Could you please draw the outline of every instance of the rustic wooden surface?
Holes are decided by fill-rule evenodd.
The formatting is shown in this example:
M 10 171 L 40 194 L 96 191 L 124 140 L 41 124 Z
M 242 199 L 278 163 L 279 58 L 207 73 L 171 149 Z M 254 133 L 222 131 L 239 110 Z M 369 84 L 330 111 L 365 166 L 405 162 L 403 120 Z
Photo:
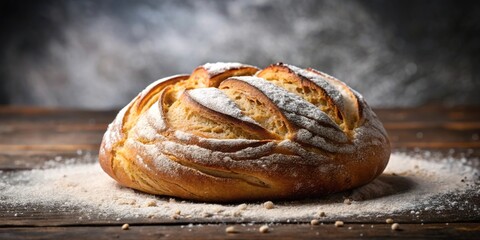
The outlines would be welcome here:
M 427 238 L 436 239 L 478 239 L 480 228 L 478 223 L 447 224 L 401 224 L 401 231 L 392 231 L 389 225 L 385 224 L 347 224 L 341 228 L 337 228 L 332 224 L 312 226 L 308 224 L 285 224 L 270 226 L 268 233 L 259 233 L 260 224 L 246 225 L 235 225 L 239 233 L 227 234 L 225 228 L 232 225 L 195 225 L 190 227 L 181 225 L 166 226 L 162 225 L 132 226 L 127 230 L 121 230 L 120 226 L 88 226 L 40 227 L 28 227 L 0 228 L 0 235 L 1 239 L 115 239 L 213 239 L 335 239 L 414 239 L 423 239 Z
M 37 208 L 33 209 L 23 209 L 23 216 L 14 216 L 15 210 L 0 205 L 0 239 L 43 239 L 47 238 L 62 239 L 83 239 L 87 238 L 110 239 L 140 238 L 155 239 L 161 238 L 184 239 L 198 238 L 211 239 L 243 239 L 280 238 L 292 239 L 329 238 L 420 238 L 431 237 L 441 239 L 480 239 L 480 213 L 473 212 L 467 216 L 461 216 L 453 210 L 436 217 L 433 212 L 421 217 L 428 220 L 423 223 L 416 222 L 411 216 L 395 216 L 401 223 L 401 231 L 392 231 L 389 225 L 379 222 L 368 222 L 358 219 L 354 222 L 347 222 L 343 228 L 335 228 L 329 220 L 324 225 L 313 226 L 303 223 L 281 223 L 271 226 L 271 232 L 262 234 L 258 232 L 259 224 L 239 223 L 235 225 L 239 232 L 235 234 L 225 234 L 225 223 L 195 222 L 193 226 L 186 220 L 181 221 L 159 222 L 152 220 L 135 220 L 130 230 L 121 230 L 119 222 L 102 219 L 96 219 L 79 221 L 77 216 L 71 214 L 76 210 L 67 211 Z M 47 161 L 59 156 L 63 159 L 74 157 L 90 161 L 94 160 L 104 131 L 115 115 L 116 111 L 61 110 L 25 107 L 0 107 L 0 169 L 3 173 L 42 167 Z M 376 109 L 378 116 L 382 119 L 391 139 L 393 150 L 416 154 L 426 150 L 439 154 L 465 158 L 469 161 L 477 161 L 480 157 L 480 107 L 467 107 L 445 108 L 431 106 L 411 109 Z M 476 205 L 480 205 L 480 199 L 471 199 Z

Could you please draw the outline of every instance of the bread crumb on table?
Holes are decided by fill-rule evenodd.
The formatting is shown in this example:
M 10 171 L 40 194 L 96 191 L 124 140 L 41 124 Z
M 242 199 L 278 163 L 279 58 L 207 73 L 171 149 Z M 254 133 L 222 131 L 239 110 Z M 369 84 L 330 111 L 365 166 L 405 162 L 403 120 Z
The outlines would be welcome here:
M 121 228 L 123 229 L 121 230 L 128 230 L 129 229 L 129 225 L 130 224 L 126 223 L 124 224 L 123 224 Z
M 236 226 L 228 226 L 225 230 L 226 233 L 238 233 L 238 230 L 234 227 Z
M 267 209 L 273 209 L 274 207 L 274 205 L 272 201 L 268 201 L 264 203 L 263 206 Z
M 319 221 L 316 219 L 312 219 L 314 220 L 311 220 L 310 224 L 313 225 L 319 225 Z
M 393 219 L 391 218 L 387 218 L 386 221 L 387 224 L 390 224 L 394 223 Z
M 343 227 L 344 226 L 344 222 L 342 221 L 337 221 L 334 223 L 335 227 Z
M 398 223 L 394 223 L 391 225 L 391 229 L 394 230 L 400 230 L 400 225 Z
M 265 233 L 269 232 L 269 227 L 266 225 L 264 225 L 260 227 L 259 230 L 260 233 Z

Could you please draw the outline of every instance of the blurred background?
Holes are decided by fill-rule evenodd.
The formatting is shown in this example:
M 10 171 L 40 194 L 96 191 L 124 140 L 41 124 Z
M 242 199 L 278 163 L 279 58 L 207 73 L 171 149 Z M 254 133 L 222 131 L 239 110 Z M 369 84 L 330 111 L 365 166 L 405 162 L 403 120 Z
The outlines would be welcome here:
M 0 105 L 30 105 L 95 109 L 109 109 L 121 107 L 152 81 L 170 75 L 190 72 L 197 66 L 207 62 L 228 61 L 242 62 L 263 67 L 279 61 L 303 67 L 313 67 L 337 77 L 364 95 L 373 107 L 406 107 L 432 104 L 449 105 L 480 105 L 480 1 L 426 0 L 421 1 L 399 0 L 324 1 L 290 0 L 277 1 L 271 0 L 246 1 L 242 0 L 209 1 L 187 0 L 162 1 L 96 0 L 27 1 L 23 0 L 3 1 L 0 6 Z

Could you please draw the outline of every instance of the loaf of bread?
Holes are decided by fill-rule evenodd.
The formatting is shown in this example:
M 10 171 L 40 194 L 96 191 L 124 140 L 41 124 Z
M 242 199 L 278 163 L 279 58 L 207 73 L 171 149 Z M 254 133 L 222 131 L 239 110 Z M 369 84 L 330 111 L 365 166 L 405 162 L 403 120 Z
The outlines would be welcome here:
M 121 110 L 104 135 L 99 154 L 99 160 L 103 170 L 122 185 L 148 193 L 176 197 L 189 200 L 223 202 L 253 200 L 292 199 L 318 196 L 351 189 L 368 183 L 382 173 L 388 162 L 390 154 L 389 140 L 383 126 L 361 95 L 337 79 L 314 69 L 303 69 L 282 63 L 274 64 L 262 70 L 253 66 L 236 63 L 212 63 L 198 67 L 189 75 L 177 75 L 161 79 L 151 84 Z

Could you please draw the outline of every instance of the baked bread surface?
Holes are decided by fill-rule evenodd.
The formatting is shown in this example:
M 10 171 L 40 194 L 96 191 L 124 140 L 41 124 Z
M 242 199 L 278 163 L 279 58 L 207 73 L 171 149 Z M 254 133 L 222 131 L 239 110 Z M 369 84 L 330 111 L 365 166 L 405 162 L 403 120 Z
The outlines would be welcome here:
M 212 63 L 198 67 L 189 75 L 177 75 L 161 79 L 151 84 L 121 110 L 104 135 L 99 154 L 99 160 L 103 170 L 122 185 L 152 194 L 165 195 L 193 200 L 222 202 L 252 200 L 294 199 L 319 196 L 354 188 L 368 183 L 382 173 L 388 162 L 390 154 L 389 140 L 383 126 L 361 95 L 337 79 L 314 69 L 303 69 L 282 63 L 274 64 L 262 70 L 253 66 L 237 63 Z

